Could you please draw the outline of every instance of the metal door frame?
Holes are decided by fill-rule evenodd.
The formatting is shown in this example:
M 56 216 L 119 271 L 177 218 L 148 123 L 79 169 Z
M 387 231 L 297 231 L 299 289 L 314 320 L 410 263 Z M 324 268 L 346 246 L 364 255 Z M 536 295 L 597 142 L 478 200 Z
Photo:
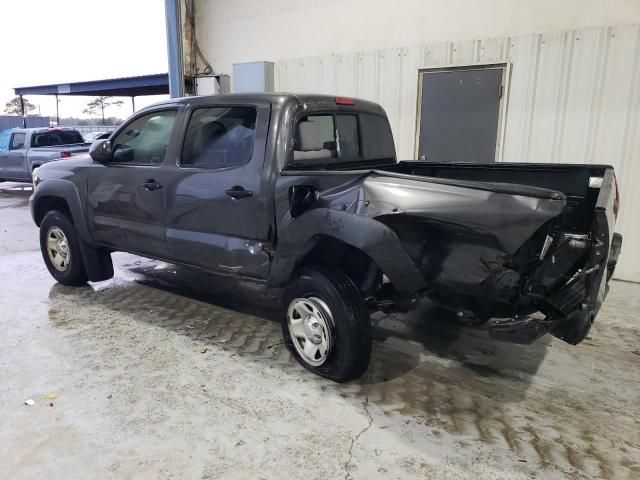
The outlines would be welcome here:
M 418 89 L 416 113 L 416 119 L 414 143 L 414 158 L 419 159 L 420 134 L 423 85 L 423 73 L 478 70 L 497 69 L 502 69 L 502 94 L 500 98 L 497 130 L 496 149 L 494 161 L 499 162 L 503 160 L 506 118 L 507 114 L 508 97 L 511 73 L 511 63 L 507 62 L 499 62 L 495 63 L 483 63 L 457 64 L 423 67 L 417 69 L 418 83 Z

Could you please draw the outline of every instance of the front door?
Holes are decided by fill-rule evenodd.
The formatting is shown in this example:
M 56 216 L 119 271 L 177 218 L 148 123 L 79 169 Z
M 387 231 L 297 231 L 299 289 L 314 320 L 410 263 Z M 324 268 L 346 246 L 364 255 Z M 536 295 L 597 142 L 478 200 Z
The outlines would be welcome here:
M 0 181 L 9 178 L 8 162 L 8 158 L 9 146 L 11 138 L 11 130 L 7 130 L 3 132 L 0 132 Z
M 31 173 L 27 171 L 25 159 L 25 133 L 8 130 L 0 134 L 0 178 L 8 180 L 29 180 Z
M 191 111 L 182 149 L 177 162 L 172 162 L 174 183 L 167 190 L 167 240 L 171 257 L 182 262 L 222 273 L 260 278 L 266 278 L 269 266 L 270 226 L 273 222 L 272 206 L 263 177 L 265 147 L 270 111 L 269 105 L 237 105 L 202 106 Z
M 500 107 L 502 91 L 503 68 L 499 66 L 491 67 L 471 67 L 458 69 L 426 71 L 421 73 L 421 86 L 418 159 L 422 161 L 437 162 L 474 162 L 491 163 L 495 161 Z
M 6 161 L 9 170 L 13 178 L 17 180 L 27 181 L 31 180 L 31 172 L 28 167 L 26 161 L 26 151 L 25 144 L 26 134 L 23 132 L 15 132 L 12 136 Z
M 168 254 L 166 241 L 165 216 L 165 195 L 167 183 L 167 171 L 163 164 L 171 139 L 177 114 L 177 109 L 158 110 L 138 116 L 121 129 L 111 141 L 113 160 L 91 170 L 88 183 L 87 199 L 88 217 L 95 242 L 115 249 L 165 258 Z

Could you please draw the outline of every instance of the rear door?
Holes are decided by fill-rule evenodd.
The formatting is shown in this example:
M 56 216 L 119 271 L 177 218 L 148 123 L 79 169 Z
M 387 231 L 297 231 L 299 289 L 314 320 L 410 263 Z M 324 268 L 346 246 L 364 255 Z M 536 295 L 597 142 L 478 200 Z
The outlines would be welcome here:
M 273 201 L 263 179 L 266 140 L 270 114 L 270 104 L 239 104 L 195 107 L 191 109 L 180 153 L 173 168 L 172 183 L 167 190 L 167 240 L 171 257 L 185 263 L 224 273 L 265 279 L 269 267 L 268 244 L 270 240 L 270 227 L 273 223 L 268 203 Z
M 88 218 L 94 238 L 98 243 L 120 250 L 163 258 L 168 256 L 165 224 L 165 193 L 168 185 L 167 170 L 163 165 L 169 146 L 176 142 L 173 138 L 178 108 L 161 108 L 139 114 L 122 127 L 112 140 L 113 160 L 102 167 L 91 169 L 87 190 Z

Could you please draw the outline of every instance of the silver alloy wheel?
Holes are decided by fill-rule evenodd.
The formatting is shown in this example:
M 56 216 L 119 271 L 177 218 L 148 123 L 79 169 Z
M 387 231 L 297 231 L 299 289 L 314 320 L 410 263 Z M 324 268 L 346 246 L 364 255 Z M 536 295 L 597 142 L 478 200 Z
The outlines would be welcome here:
M 51 263 L 57 271 L 63 272 L 68 269 L 71 255 L 68 241 L 63 231 L 58 227 L 49 227 L 46 238 L 46 245 L 47 253 Z
M 305 362 L 312 366 L 320 366 L 325 362 L 331 349 L 332 341 L 332 331 L 330 327 L 332 320 L 330 311 L 325 302 L 315 296 L 307 298 L 296 298 L 290 302 L 287 313 L 287 323 L 290 336 L 296 350 Z

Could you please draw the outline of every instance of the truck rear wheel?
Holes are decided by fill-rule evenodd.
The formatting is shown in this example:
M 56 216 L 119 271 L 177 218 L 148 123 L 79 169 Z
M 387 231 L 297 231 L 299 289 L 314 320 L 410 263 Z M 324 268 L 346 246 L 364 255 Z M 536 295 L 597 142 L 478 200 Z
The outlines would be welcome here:
M 282 328 L 286 346 L 291 353 L 301 365 L 312 372 L 337 382 L 345 382 L 359 378 L 366 372 L 370 359 L 372 347 L 371 325 L 364 299 L 355 285 L 347 275 L 335 267 L 319 266 L 308 266 L 297 271 L 284 292 L 284 314 L 282 318 Z
M 80 250 L 79 241 L 72 223 L 64 213 L 53 209 L 45 215 L 40 226 L 40 243 L 42 255 L 47 268 L 56 281 L 64 285 L 77 286 L 85 284 L 88 280 Z

